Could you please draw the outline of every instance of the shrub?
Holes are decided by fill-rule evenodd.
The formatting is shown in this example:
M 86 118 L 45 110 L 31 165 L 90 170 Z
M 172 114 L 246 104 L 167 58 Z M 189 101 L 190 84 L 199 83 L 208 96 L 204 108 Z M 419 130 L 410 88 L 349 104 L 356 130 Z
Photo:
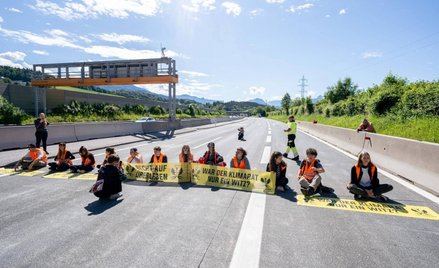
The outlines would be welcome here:
M 5 124 L 20 124 L 29 117 L 24 111 L 19 108 L 14 106 L 1 96 L 0 97 L 0 123 Z

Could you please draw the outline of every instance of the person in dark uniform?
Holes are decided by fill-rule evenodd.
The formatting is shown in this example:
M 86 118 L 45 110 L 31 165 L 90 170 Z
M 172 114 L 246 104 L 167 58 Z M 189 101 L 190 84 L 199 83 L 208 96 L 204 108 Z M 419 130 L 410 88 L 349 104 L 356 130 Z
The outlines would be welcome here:
M 34 123 L 36 130 L 35 134 L 36 138 L 36 147 L 40 149 L 41 141 L 43 145 L 43 150 L 44 150 L 46 154 L 50 154 L 47 151 L 47 145 L 48 131 L 47 127 L 49 124 L 44 113 L 40 113 L 38 118 L 34 121 Z

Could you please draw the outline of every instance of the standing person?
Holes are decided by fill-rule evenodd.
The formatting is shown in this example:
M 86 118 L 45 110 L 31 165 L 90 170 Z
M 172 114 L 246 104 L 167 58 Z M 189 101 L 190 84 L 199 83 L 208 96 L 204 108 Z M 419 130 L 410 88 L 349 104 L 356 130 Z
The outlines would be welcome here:
M 230 161 L 230 167 L 235 168 L 244 169 L 248 169 L 250 170 L 251 168 L 247 156 L 246 158 L 247 153 L 242 147 L 238 147 L 240 148 L 237 148 L 234 158 Z
M 276 191 L 285 191 L 287 190 L 288 178 L 286 178 L 287 165 L 283 160 L 282 152 L 274 151 L 270 158 L 270 162 L 267 165 L 266 171 L 269 172 L 274 172 L 276 175 Z
M 69 169 L 73 164 L 72 160 L 75 159 L 75 158 L 71 152 L 66 149 L 66 144 L 64 143 L 59 143 L 59 147 L 58 152 L 55 158 L 55 162 L 53 162 L 49 163 L 50 168 L 49 169 L 53 171 L 65 171 Z
M 47 127 L 49 124 L 44 113 L 40 113 L 38 118 L 34 121 L 34 123 L 36 130 L 35 134 L 36 138 L 36 147 L 40 149 L 41 140 L 43 144 L 43 149 L 47 155 L 49 154 L 47 151 L 47 145 L 48 131 Z
M 245 128 L 242 127 L 238 128 L 238 140 L 245 141 L 246 141 L 244 138 L 244 129 Z
M 159 164 L 166 163 L 168 162 L 167 157 L 165 154 L 162 154 L 160 146 L 156 146 L 155 148 L 154 146 L 154 153 L 151 157 L 151 159 L 149 163 Z
M 308 148 L 306 151 L 307 158 L 302 161 L 298 174 L 298 178 L 301 188 L 301 192 L 306 196 L 312 195 L 320 192 L 321 178 L 320 174 L 326 172 L 317 157 L 317 153 L 316 149 L 312 148 Z
M 69 168 L 73 171 L 71 172 L 89 172 L 93 170 L 95 165 L 95 159 L 93 154 L 89 152 L 88 151 L 84 146 L 81 146 L 79 150 L 79 154 L 81 157 L 81 165 L 73 165 Z
M 130 156 L 128 158 L 128 163 L 133 164 L 143 164 L 144 162 L 142 155 L 139 153 L 137 148 L 131 148 L 130 151 Z
M 364 118 L 362 122 L 357 129 L 357 132 L 362 131 L 376 133 L 375 129 L 372 123 L 370 122 L 365 118 Z
M 19 160 L 16 164 L 14 168 L 15 171 L 21 166 L 23 170 L 27 169 L 28 170 L 32 170 L 36 168 L 46 167 L 48 161 L 46 153 L 41 149 L 36 147 L 34 144 L 29 144 L 28 147 L 28 153 Z
M 216 152 L 215 147 L 215 143 L 211 142 L 207 143 L 208 151 L 205 152 L 204 156 L 200 159 L 200 163 L 204 164 L 221 166 L 225 166 L 224 160 L 222 156 Z
M 183 145 L 181 153 L 179 155 L 179 160 L 181 164 L 186 163 L 192 163 L 194 159 L 194 157 L 190 150 L 190 147 L 187 145 Z
M 90 191 L 93 192 L 96 197 L 103 198 L 116 199 L 121 196 L 122 186 L 121 180 L 122 174 L 118 167 L 120 159 L 118 155 L 109 155 L 107 164 L 100 169 L 98 175 L 97 180 L 95 184 Z M 102 185 L 98 188 L 99 183 Z
M 282 155 L 287 158 L 291 148 L 293 151 L 294 157 L 291 159 L 295 160 L 299 160 L 299 155 L 297 149 L 295 145 L 295 141 L 296 135 L 297 125 L 296 123 L 293 114 L 288 117 L 287 127 L 289 127 L 283 132 L 287 132 L 287 136 L 288 138 L 286 152 Z
M 351 180 L 347 187 L 350 193 L 354 194 L 354 199 L 367 198 L 374 198 L 380 201 L 386 201 L 389 199 L 381 194 L 391 191 L 393 188 L 393 186 L 388 184 L 379 184 L 378 174 L 378 170 L 374 164 L 372 163 L 371 158 L 368 152 L 360 152 L 357 162 L 351 169 Z

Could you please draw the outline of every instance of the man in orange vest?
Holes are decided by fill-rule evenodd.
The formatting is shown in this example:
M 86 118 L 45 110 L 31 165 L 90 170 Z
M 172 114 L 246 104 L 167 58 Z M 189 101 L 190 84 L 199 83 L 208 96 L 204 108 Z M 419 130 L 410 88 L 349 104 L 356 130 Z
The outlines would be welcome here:
M 156 146 L 155 148 L 154 146 L 154 154 L 153 154 L 149 163 L 159 164 L 166 163 L 168 162 L 167 157 L 166 155 L 162 154 L 160 146 Z
M 33 144 L 29 144 L 28 147 L 29 152 L 23 157 L 18 161 L 14 168 L 15 172 L 17 170 L 19 166 L 21 166 L 23 170 L 26 169 L 30 170 L 38 168 L 44 167 L 48 164 L 48 159 L 46 154 L 42 149 L 38 148 Z
M 326 172 L 318 159 L 316 159 L 317 155 L 316 149 L 312 148 L 308 148 L 306 151 L 307 158 L 302 161 L 298 174 L 298 179 L 301 186 L 301 192 L 306 196 L 312 195 L 317 193 L 321 182 L 321 178 L 320 174 Z

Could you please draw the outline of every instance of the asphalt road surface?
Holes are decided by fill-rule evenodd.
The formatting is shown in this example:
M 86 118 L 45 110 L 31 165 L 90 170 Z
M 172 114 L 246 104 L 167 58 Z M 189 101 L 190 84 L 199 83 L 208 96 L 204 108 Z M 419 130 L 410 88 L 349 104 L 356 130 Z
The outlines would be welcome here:
M 437 267 L 439 260 L 439 221 L 302 206 L 298 206 L 296 196 L 300 192 L 296 177 L 298 169 L 297 163 L 287 158 L 290 191 L 274 195 L 268 195 L 185 184 L 127 182 L 123 184 L 123 197 L 113 201 L 99 201 L 88 191 L 93 181 L 86 181 L 17 176 L 0 176 L 0 267 L 291 267 Z M 188 144 L 196 158 L 202 156 L 209 141 L 215 142 L 217 150 L 229 164 L 237 147 L 242 146 L 247 150 L 252 169 L 265 170 L 268 152 L 284 151 L 286 142 L 285 124 L 265 119 L 251 118 L 242 121 L 185 133 L 177 133 L 174 137 L 161 139 L 140 139 L 134 143 L 115 146 L 117 152 L 125 161 L 131 147 L 137 147 L 147 161 L 151 157 L 154 146 L 160 145 L 171 162 L 177 162 L 182 145 Z M 344 199 L 353 199 L 346 189 L 354 160 L 330 146 L 299 131 L 296 142 L 302 159 L 308 147 L 316 148 L 326 172 L 322 176 L 324 184 L 335 189 L 335 195 Z M 409 205 L 426 206 L 439 213 L 439 205 L 380 173 L 381 182 L 392 184 L 395 189 L 386 195 L 396 202 Z M 93 150 L 98 164 L 104 160 L 104 149 Z M 244 126 L 246 141 L 237 141 L 237 129 Z M 107 144 L 122 144 L 125 138 L 104 139 Z M 92 146 L 101 140 L 81 142 L 87 146 Z M 375 163 L 379 166 L 386 163 Z

